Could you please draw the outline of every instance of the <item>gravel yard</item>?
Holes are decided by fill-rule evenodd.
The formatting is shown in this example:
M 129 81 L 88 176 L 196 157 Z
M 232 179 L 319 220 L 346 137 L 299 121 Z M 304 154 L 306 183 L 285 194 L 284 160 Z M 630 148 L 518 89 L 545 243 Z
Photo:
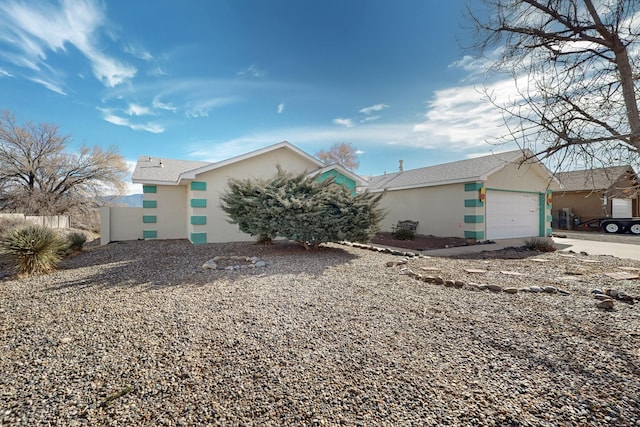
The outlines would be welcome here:
M 410 258 L 406 264 L 387 266 L 403 257 L 333 244 L 312 253 L 284 241 L 266 247 L 248 243 L 194 246 L 184 241 L 136 241 L 91 248 L 64 261 L 59 271 L 43 277 L 0 280 L 0 425 L 363 425 L 456 425 L 567 426 L 595 425 L 640 426 L 640 300 L 634 304 L 616 301 L 613 310 L 597 309 L 592 289 L 614 288 L 634 296 L 640 295 L 640 281 L 609 277 L 607 273 L 638 274 L 640 262 L 600 256 L 512 251 L 478 253 L 464 258 Z M 256 256 L 268 266 L 229 271 L 202 268 L 203 262 L 220 255 Z M 570 293 L 499 292 L 471 290 L 470 282 L 511 287 L 552 286 Z M 411 272 L 465 282 L 461 289 L 423 282 L 406 273 Z

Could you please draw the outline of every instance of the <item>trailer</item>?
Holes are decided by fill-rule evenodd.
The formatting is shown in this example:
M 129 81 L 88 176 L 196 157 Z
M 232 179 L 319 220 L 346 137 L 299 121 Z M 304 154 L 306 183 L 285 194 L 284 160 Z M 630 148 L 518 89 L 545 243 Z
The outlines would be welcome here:
M 640 217 L 636 217 L 632 218 L 598 218 L 588 221 L 579 223 L 579 227 L 598 228 L 606 233 L 624 233 L 629 232 L 636 235 L 640 235 Z

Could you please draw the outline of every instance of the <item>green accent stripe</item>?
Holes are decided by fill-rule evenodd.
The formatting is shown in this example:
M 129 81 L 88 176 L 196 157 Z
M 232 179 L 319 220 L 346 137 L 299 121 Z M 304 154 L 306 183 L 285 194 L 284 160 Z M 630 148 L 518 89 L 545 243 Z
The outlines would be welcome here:
M 156 223 L 157 221 L 157 217 L 154 215 L 143 215 L 143 223 Z
M 190 206 L 196 208 L 203 208 L 207 207 L 207 199 L 191 199 L 190 202 Z
M 194 244 L 206 244 L 207 242 L 207 233 L 191 233 L 190 236 L 190 241 Z
M 484 223 L 484 215 L 464 215 L 464 223 Z
M 464 186 L 464 191 L 468 192 L 471 191 L 475 191 L 480 190 L 483 186 L 483 184 L 481 183 L 466 183 Z
M 143 230 L 143 238 L 146 239 L 153 239 L 157 238 L 157 231 L 155 230 Z
M 157 186 L 153 185 L 143 185 L 143 193 L 157 193 Z
M 190 219 L 190 223 L 193 225 L 205 225 L 206 223 L 206 216 L 191 216 Z
M 155 200 L 143 200 L 143 208 L 157 208 L 157 201 Z
M 539 236 L 543 238 L 546 234 L 546 221 L 547 216 L 546 211 L 546 193 L 540 193 L 539 196 Z
M 206 182 L 193 181 L 190 185 L 190 189 L 196 191 L 205 191 L 206 189 Z
M 465 230 L 464 233 L 465 238 L 472 239 L 483 240 L 484 238 L 484 231 L 469 231 Z
M 484 202 L 478 199 L 465 199 L 464 202 L 464 206 L 467 207 L 484 207 Z

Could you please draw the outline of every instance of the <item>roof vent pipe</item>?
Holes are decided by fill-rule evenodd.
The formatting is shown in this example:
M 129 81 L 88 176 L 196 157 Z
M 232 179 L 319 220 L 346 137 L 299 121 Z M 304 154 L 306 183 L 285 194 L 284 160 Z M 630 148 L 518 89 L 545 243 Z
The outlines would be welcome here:
M 403 172 L 403 160 L 399 160 L 399 172 Z

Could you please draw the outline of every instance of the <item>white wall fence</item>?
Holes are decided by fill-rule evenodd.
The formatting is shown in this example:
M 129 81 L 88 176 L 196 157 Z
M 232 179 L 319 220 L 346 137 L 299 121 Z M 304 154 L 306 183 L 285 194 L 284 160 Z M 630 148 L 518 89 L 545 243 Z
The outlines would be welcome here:
M 70 217 L 61 215 L 55 216 L 36 216 L 26 215 L 18 213 L 0 213 L 0 219 L 6 218 L 11 219 L 25 220 L 33 223 L 38 225 L 45 226 L 52 228 L 64 229 L 70 227 Z
M 143 208 L 127 207 L 102 207 L 100 210 L 101 223 L 100 228 L 102 245 L 115 241 L 137 240 L 143 238 L 143 224 L 142 220 L 143 212 Z

